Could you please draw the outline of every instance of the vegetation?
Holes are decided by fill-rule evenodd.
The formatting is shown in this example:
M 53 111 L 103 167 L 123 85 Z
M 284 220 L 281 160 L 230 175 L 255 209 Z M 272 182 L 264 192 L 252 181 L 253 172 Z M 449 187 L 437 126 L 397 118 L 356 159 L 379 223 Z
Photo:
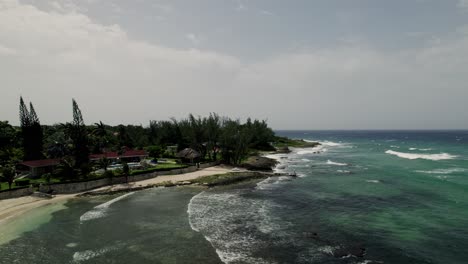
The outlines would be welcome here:
M 196 183 L 210 187 L 223 185 L 227 185 L 244 181 L 258 179 L 267 177 L 265 174 L 259 173 L 248 174 L 244 173 L 228 173 L 224 174 L 214 175 L 202 177 L 191 181 L 192 183 Z
M 316 147 L 320 143 L 316 142 L 311 142 L 305 141 L 301 139 L 292 139 L 285 137 L 281 137 L 275 136 L 274 143 L 273 141 L 273 146 L 277 148 L 287 147 L 306 148 Z
M 13 166 L 9 165 L 5 166 L 4 166 L 2 170 L 2 175 L 3 181 L 4 181 L 8 183 L 8 188 L 11 189 L 12 187 L 12 186 L 16 172 Z
M 43 158 L 43 152 L 42 154 L 43 146 L 43 133 L 42 128 L 40 124 L 39 119 L 31 102 L 29 110 L 28 109 L 24 102 L 22 97 L 20 97 L 20 114 L 21 134 L 23 142 L 24 160 L 35 160 Z
M 126 176 L 162 170 L 187 167 L 180 160 L 147 168 L 142 162 L 143 169 L 132 170 L 124 161 L 121 169 L 110 171 L 111 160 L 104 158 L 95 163 L 90 161 L 90 153 L 97 154 L 111 151 L 122 153 L 127 149 L 145 149 L 154 160 L 165 158 L 174 159 L 177 153 L 186 148 L 191 148 L 201 155 L 195 162 L 211 161 L 220 160 L 228 164 L 238 165 L 253 152 L 275 150 L 271 143 L 275 141 L 275 134 L 265 121 L 248 119 L 244 123 L 239 120 L 220 116 L 212 112 L 208 117 L 195 116 L 191 114 L 186 118 L 178 120 L 173 118 L 165 121 L 150 121 L 148 126 L 136 125 L 121 125 L 113 126 L 107 125 L 101 121 L 90 125 L 85 125 L 83 115 L 76 101 L 72 99 L 72 108 L 73 118 L 71 122 L 51 125 L 41 125 L 37 114 L 32 104 L 27 105 L 21 97 L 19 106 L 20 118 L 20 127 L 14 127 L 6 121 L 0 121 L 0 171 L 3 171 L 0 182 L 9 183 L 9 188 L 16 187 L 26 184 L 20 181 L 14 185 L 15 173 L 15 166 L 22 161 L 41 159 L 60 159 L 60 163 L 52 173 L 46 174 L 46 178 L 30 179 L 30 184 L 42 183 L 46 184 L 62 181 L 76 181 L 123 175 Z M 104 175 L 97 175 L 92 172 L 99 169 L 104 169 Z

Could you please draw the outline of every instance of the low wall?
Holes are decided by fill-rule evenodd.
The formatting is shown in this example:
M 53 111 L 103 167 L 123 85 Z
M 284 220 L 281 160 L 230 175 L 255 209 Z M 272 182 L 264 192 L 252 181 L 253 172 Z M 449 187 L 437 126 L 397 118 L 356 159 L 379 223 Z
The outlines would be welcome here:
M 27 188 L 19 188 L 17 189 L 0 191 L 0 200 L 3 199 L 17 198 L 18 197 L 27 196 L 33 193 L 34 191 L 34 189 L 30 187 L 25 187 Z
M 113 184 L 126 183 L 126 177 L 116 177 L 111 179 L 108 178 L 84 182 L 68 183 L 62 183 L 47 185 L 42 185 L 38 188 L 40 192 L 48 192 L 52 191 L 57 194 L 69 194 L 82 192 L 94 189 Z M 189 166 L 189 167 L 180 169 L 176 169 L 164 171 L 156 171 L 151 173 L 143 174 L 132 176 L 128 176 L 128 181 L 131 182 L 140 181 L 149 179 L 154 178 L 158 176 L 183 174 L 198 171 L 197 166 Z M 204 163 L 200 164 L 199 169 L 202 169 L 214 166 L 219 165 L 219 162 L 212 162 L 208 163 Z

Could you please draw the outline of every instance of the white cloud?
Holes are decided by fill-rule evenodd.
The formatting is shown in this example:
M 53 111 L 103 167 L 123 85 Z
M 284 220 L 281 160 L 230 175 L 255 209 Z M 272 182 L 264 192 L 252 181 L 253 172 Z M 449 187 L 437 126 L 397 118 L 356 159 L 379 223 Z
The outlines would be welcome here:
M 385 52 L 359 42 L 344 43 L 343 47 L 287 53 L 251 63 L 245 63 L 233 56 L 195 49 L 177 49 L 134 40 L 118 25 L 103 25 L 78 12 L 64 13 L 42 11 L 31 5 L 21 4 L 13 0 L 0 0 L 0 70 L 2 74 L 0 110 L 4 118 L 17 123 L 17 102 L 20 94 L 33 102 L 44 123 L 62 122 L 71 119 L 71 97 L 77 98 L 88 123 L 100 120 L 110 123 L 138 123 L 153 119 L 184 116 L 189 112 L 204 114 L 214 111 L 237 117 L 251 116 L 268 119 L 277 128 L 440 128 L 454 127 L 462 120 L 468 120 L 467 100 L 468 96 L 468 36 L 462 33 L 451 39 L 440 38 L 439 43 L 429 43 L 424 47 L 394 52 Z M 185 37 L 192 41 L 200 38 L 190 32 Z
M 265 15 L 271 16 L 275 14 L 274 13 L 270 11 L 266 10 L 262 10 L 261 9 L 260 14 Z
M 458 7 L 460 8 L 468 11 L 468 0 L 458 0 Z
M 196 46 L 196 45 L 200 44 L 201 41 L 199 37 L 193 33 L 189 33 L 185 35 L 186 39 L 188 39 L 191 43 L 191 44 Z
M 16 51 L 13 49 L 5 47 L 0 44 L 0 58 L 3 54 L 4 56 L 8 55 L 12 55 L 16 54 Z

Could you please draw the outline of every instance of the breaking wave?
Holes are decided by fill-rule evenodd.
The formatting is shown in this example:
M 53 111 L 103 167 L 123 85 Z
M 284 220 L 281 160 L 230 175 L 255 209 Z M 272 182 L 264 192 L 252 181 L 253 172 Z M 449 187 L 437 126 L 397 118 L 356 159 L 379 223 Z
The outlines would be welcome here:
M 80 217 L 80 221 L 86 221 L 101 218 L 105 216 L 106 216 L 107 212 L 112 204 L 125 198 L 135 193 L 133 192 L 129 192 L 131 193 L 128 193 L 113 199 L 109 201 L 99 205 L 95 207 L 91 210 L 85 213 Z
M 94 250 L 88 250 L 77 252 L 74 253 L 73 258 L 73 262 L 77 263 L 87 261 L 94 258 L 102 255 L 114 249 L 115 248 L 110 247 L 106 247 L 108 248 L 105 248 L 93 251 Z
M 227 263 L 272 263 L 254 254 L 258 250 L 266 249 L 271 246 L 270 236 L 282 236 L 283 228 L 289 225 L 271 214 L 272 210 L 276 209 L 277 205 L 270 201 L 249 198 L 242 195 L 241 191 L 217 193 L 203 192 L 194 196 L 190 201 L 187 209 L 190 226 L 194 231 L 202 233 L 215 249 L 222 262 Z
M 344 163 L 340 163 L 329 160 L 328 159 L 327 164 L 330 165 L 342 166 L 346 166 L 349 164 Z
M 429 171 L 424 171 L 420 170 L 416 171 L 416 172 L 428 174 L 445 174 L 443 175 L 457 173 L 466 171 L 466 169 L 462 168 L 449 168 L 447 169 L 437 169 Z
M 388 150 L 384 153 L 397 156 L 401 158 L 413 160 L 418 159 L 423 159 L 436 161 L 441 160 L 448 160 L 455 159 L 457 156 L 452 155 L 447 153 L 433 154 L 425 154 L 411 153 L 407 153 L 399 152 L 391 150 Z

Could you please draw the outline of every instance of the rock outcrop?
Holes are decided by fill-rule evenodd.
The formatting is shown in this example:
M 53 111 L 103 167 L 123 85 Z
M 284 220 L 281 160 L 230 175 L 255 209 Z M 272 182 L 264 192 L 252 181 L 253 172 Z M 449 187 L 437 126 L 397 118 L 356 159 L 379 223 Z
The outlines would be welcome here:
M 260 171 L 270 171 L 275 167 L 278 162 L 275 160 L 270 158 L 257 156 L 253 156 L 249 158 L 241 166 L 249 170 Z

